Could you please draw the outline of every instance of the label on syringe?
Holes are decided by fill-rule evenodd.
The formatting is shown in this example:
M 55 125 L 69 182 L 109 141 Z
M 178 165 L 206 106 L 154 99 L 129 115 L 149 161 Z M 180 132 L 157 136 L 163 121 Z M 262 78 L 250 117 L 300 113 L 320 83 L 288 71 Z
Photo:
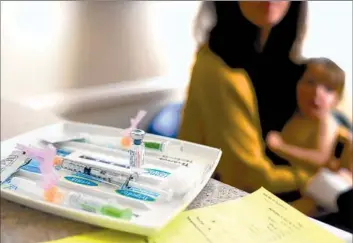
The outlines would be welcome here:
M 155 197 L 147 195 L 143 193 L 135 192 L 134 190 L 136 189 L 141 190 L 138 188 L 133 188 L 129 187 L 129 189 L 120 189 L 116 190 L 117 193 L 124 196 L 135 199 L 145 201 L 152 202 L 156 200 L 156 197 L 160 196 L 157 193 L 157 196 Z
M 87 179 L 74 176 L 65 176 L 64 178 L 68 181 L 73 183 L 82 185 L 87 186 L 98 186 L 98 184 L 92 181 L 88 180 Z
M 1 185 L 1 189 L 6 189 L 15 191 L 16 189 L 17 191 L 17 186 L 16 186 L 12 184 L 11 183 L 11 178 L 13 177 L 9 177 L 8 179 L 4 181 Z
M 148 174 L 158 177 L 165 178 L 171 174 L 170 172 L 165 171 L 157 169 L 151 168 L 144 168 L 144 169 Z
M 182 158 L 169 156 L 165 154 L 159 157 L 158 156 L 158 160 L 165 162 L 170 163 L 181 166 L 188 167 L 189 167 L 189 165 L 193 163 L 193 161 L 189 159 Z
M 14 151 L 6 158 L 2 160 L 1 161 L 1 183 L 5 181 L 13 174 L 22 166 L 27 163 L 28 163 L 29 159 L 27 157 L 23 152 L 19 151 Z
M 41 172 L 39 168 L 39 162 L 37 160 L 33 160 L 33 158 L 29 163 L 21 167 L 21 170 L 29 171 L 30 172 L 40 174 Z

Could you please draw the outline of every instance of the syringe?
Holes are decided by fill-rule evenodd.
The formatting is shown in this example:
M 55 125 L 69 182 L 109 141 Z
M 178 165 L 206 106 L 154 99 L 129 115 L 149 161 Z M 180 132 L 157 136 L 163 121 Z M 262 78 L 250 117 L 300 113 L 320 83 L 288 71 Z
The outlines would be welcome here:
M 129 150 L 131 146 L 123 146 L 121 140 L 122 142 L 123 137 L 114 137 L 94 135 L 84 133 L 80 135 L 85 138 L 84 139 L 75 142 L 81 142 L 112 149 L 120 150 L 125 152 Z M 143 143 L 146 149 L 146 153 L 152 152 L 163 153 L 164 153 L 170 150 L 174 150 L 179 152 L 183 152 L 184 149 L 183 142 L 169 141 L 144 140 Z
M 112 168 L 108 165 L 93 163 L 86 162 L 79 160 L 80 161 L 73 160 L 70 155 L 56 162 L 64 169 L 73 172 L 79 172 L 96 178 L 106 183 L 114 186 L 119 187 L 126 185 L 127 179 L 132 175 L 134 175 L 134 173 L 128 169 L 120 168 L 119 167 L 119 171 L 114 168 Z M 134 187 L 139 188 L 159 194 L 158 198 L 164 201 L 168 201 L 172 198 L 173 194 L 169 191 L 163 190 L 157 188 L 163 179 L 152 176 L 147 175 L 146 173 L 138 174 L 138 181 L 128 181 L 128 185 Z
M 89 175 L 93 176 L 111 183 L 124 181 L 128 177 L 134 173 L 128 168 L 124 168 L 117 166 L 109 164 L 99 163 L 81 158 L 80 153 L 78 157 L 77 154 L 72 154 L 68 156 L 56 161 L 56 165 L 60 166 L 64 169 L 74 172 L 80 172 Z M 150 175 L 144 172 L 139 175 L 139 181 L 148 184 L 155 185 L 159 184 L 163 179 L 152 175 Z
M 133 214 L 131 208 L 124 208 L 120 206 L 111 199 L 106 201 L 96 197 L 85 194 L 72 191 L 66 193 L 61 189 L 57 198 L 61 200 L 56 200 L 56 203 L 78 209 L 107 216 L 113 217 L 117 218 L 130 220 Z M 10 183 L 18 188 L 15 189 L 23 193 L 37 198 L 42 200 L 43 196 L 44 190 L 33 181 L 26 179 L 18 177 L 12 177 Z

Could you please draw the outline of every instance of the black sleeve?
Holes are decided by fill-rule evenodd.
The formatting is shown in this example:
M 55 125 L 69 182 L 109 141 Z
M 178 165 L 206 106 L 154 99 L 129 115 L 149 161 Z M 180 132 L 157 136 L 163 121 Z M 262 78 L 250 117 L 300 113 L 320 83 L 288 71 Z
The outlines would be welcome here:
M 325 215 L 320 216 L 315 219 L 338 228 L 348 232 L 353 233 L 353 217 L 352 213 L 353 201 L 353 189 L 349 189 L 351 190 L 345 192 L 341 194 L 340 195 L 337 200 L 337 204 L 339 211 L 336 213 L 332 213 Z
M 350 190 L 343 193 L 338 197 L 337 202 L 337 203 L 339 210 L 338 214 L 341 222 L 344 226 L 352 231 L 353 229 L 353 214 L 352 210 L 353 204 L 353 189 L 350 189 Z

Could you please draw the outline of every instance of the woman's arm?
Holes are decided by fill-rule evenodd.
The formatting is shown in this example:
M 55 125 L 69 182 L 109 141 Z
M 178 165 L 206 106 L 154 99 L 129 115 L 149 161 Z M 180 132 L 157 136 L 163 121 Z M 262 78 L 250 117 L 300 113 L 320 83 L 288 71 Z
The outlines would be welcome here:
M 218 120 L 217 124 L 212 125 L 209 121 L 206 130 L 211 129 L 212 133 L 209 139 L 213 139 L 219 143 L 223 153 L 223 157 L 228 161 L 225 163 L 240 163 L 242 168 L 246 170 L 242 179 L 250 190 L 254 190 L 262 186 L 274 193 L 286 192 L 299 189 L 303 179 L 301 178 L 296 169 L 285 166 L 275 166 L 271 160 L 265 154 L 265 146 L 261 135 L 260 124 L 256 124 L 256 116 L 252 116 L 251 110 L 241 98 L 231 94 L 235 91 L 232 86 L 225 88 L 229 91 L 223 94 L 217 116 L 215 117 L 224 118 Z M 207 120 L 211 120 L 211 110 L 207 109 Z M 242 77 L 233 77 L 238 81 Z M 223 110 L 224 115 L 218 113 Z M 221 107 L 225 107 L 224 111 Z M 236 175 L 241 177 L 241 174 Z
M 263 140 L 262 140 L 254 96 L 255 92 L 251 89 L 251 85 L 246 73 L 241 69 L 237 71 L 226 67 L 215 67 L 210 63 L 199 64 L 202 68 L 194 67 L 193 75 L 191 81 L 191 86 L 189 96 L 190 106 L 185 107 L 184 119 L 181 131 L 180 138 L 187 140 L 199 138 L 200 142 L 200 135 L 191 135 L 195 133 L 194 129 L 200 130 L 195 124 L 193 120 L 195 116 L 202 121 L 202 126 L 205 142 L 209 146 L 217 147 L 222 149 L 222 158 L 217 170 L 220 170 L 222 180 L 229 181 L 240 180 L 246 186 L 248 190 L 254 190 L 262 186 L 275 193 L 296 190 L 299 188 L 303 179 L 296 170 L 286 166 L 275 166 L 269 158 L 265 156 L 265 148 Z M 200 110 L 194 110 L 190 107 L 198 107 Z M 191 106 L 191 102 L 195 102 L 195 106 Z
M 197 92 L 195 93 L 194 89 L 192 84 L 190 84 L 187 99 L 184 105 L 181 118 L 181 124 L 178 136 L 178 138 L 191 142 L 200 144 L 204 144 L 203 136 L 200 107 L 196 100 Z
M 219 142 L 222 146 L 224 156 L 232 159 L 231 163 L 240 163 L 247 171 L 245 180 L 248 186 L 253 189 L 263 186 L 274 193 L 284 192 L 299 189 L 301 181 L 298 171 L 287 166 L 275 166 L 271 160 L 265 154 L 265 149 L 264 142 L 261 135 L 261 129 L 256 106 L 254 94 L 251 89 L 252 88 L 248 77 L 245 72 L 240 71 L 239 73 L 230 75 L 225 79 L 230 81 L 222 85 L 222 91 L 219 102 L 219 108 L 216 112 L 224 112 L 223 117 L 220 113 L 216 115 L 225 119 L 219 119 L 219 125 L 215 126 L 209 125 L 210 130 L 213 126 L 213 134 L 221 139 Z

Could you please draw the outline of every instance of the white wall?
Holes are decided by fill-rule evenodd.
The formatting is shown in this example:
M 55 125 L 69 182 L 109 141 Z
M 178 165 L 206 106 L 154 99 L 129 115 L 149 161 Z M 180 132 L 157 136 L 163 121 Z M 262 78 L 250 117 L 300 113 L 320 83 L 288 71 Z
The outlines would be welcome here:
M 77 67 L 76 63 L 77 57 L 75 52 L 78 36 L 77 27 L 78 11 L 76 2 L 60 2 L 50 1 L 36 2 L 28 1 L 30 2 L 1 1 L 1 97 L 13 100 L 18 100 L 24 97 L 35 94 L 48 92 L 65 87 L 75 79 L 75 71 Z
M 170 74 L 173 78 L 164 80 L 175 86 L 182 85 L 188 81 L 188 76 L 195 49 L 195 43 L 192 36 L 192 22 L 200 3 L 196 1 L 143 1 L 139 2 L 97 1 L 61 1 L 29 2 L 1 1 L 1 97 L 16 101 L 34 97 L 39 95 L 85 87 L 92 87 L 127 80 L 141 79 Z M 309 27 L 304 49 L 304 56 L 327 56 L 337 62 L 347 73 L 346 95 L 341 106 L 352 118 L 352 1 L 336 2 L 309 1 Z
M 162 57 L 166 64 L 168 74 L 173 75 L 178 75 L 181 73 L 184 75 L 188 75 L 193 61 L 196 48 L 196 43 L 194 39 L 193 23 L 199 8 L 201 2 L 197 1 L 151 1 L 148 5 L 148 17 L 150 20 L 150 30 L 155 42 L 156 42 L 160 49 Z
M 60 91 L 123 81 L 149 78 L 172 72 L 185 77 L 184 73 L 188 72 L 188 56 L 193 54 L 190 22 L 199 2 L 96 1 L 1 1 L 1 8 L 1 97 L 11 100 L 25 99 L 29 97 Z
M 26 1 L 19 2 L 11 1 L 1 1 L 1 97 L 11 100 L 23 99 L 32 96 L 70 89 L 121 81 L 152 77 L 163 73 L 164 68 L 163 61 L 158 54 L 157 48 L 151 40 L 148 26 L 150 25 L 146 16 L 146 2 L 92 1 Z

